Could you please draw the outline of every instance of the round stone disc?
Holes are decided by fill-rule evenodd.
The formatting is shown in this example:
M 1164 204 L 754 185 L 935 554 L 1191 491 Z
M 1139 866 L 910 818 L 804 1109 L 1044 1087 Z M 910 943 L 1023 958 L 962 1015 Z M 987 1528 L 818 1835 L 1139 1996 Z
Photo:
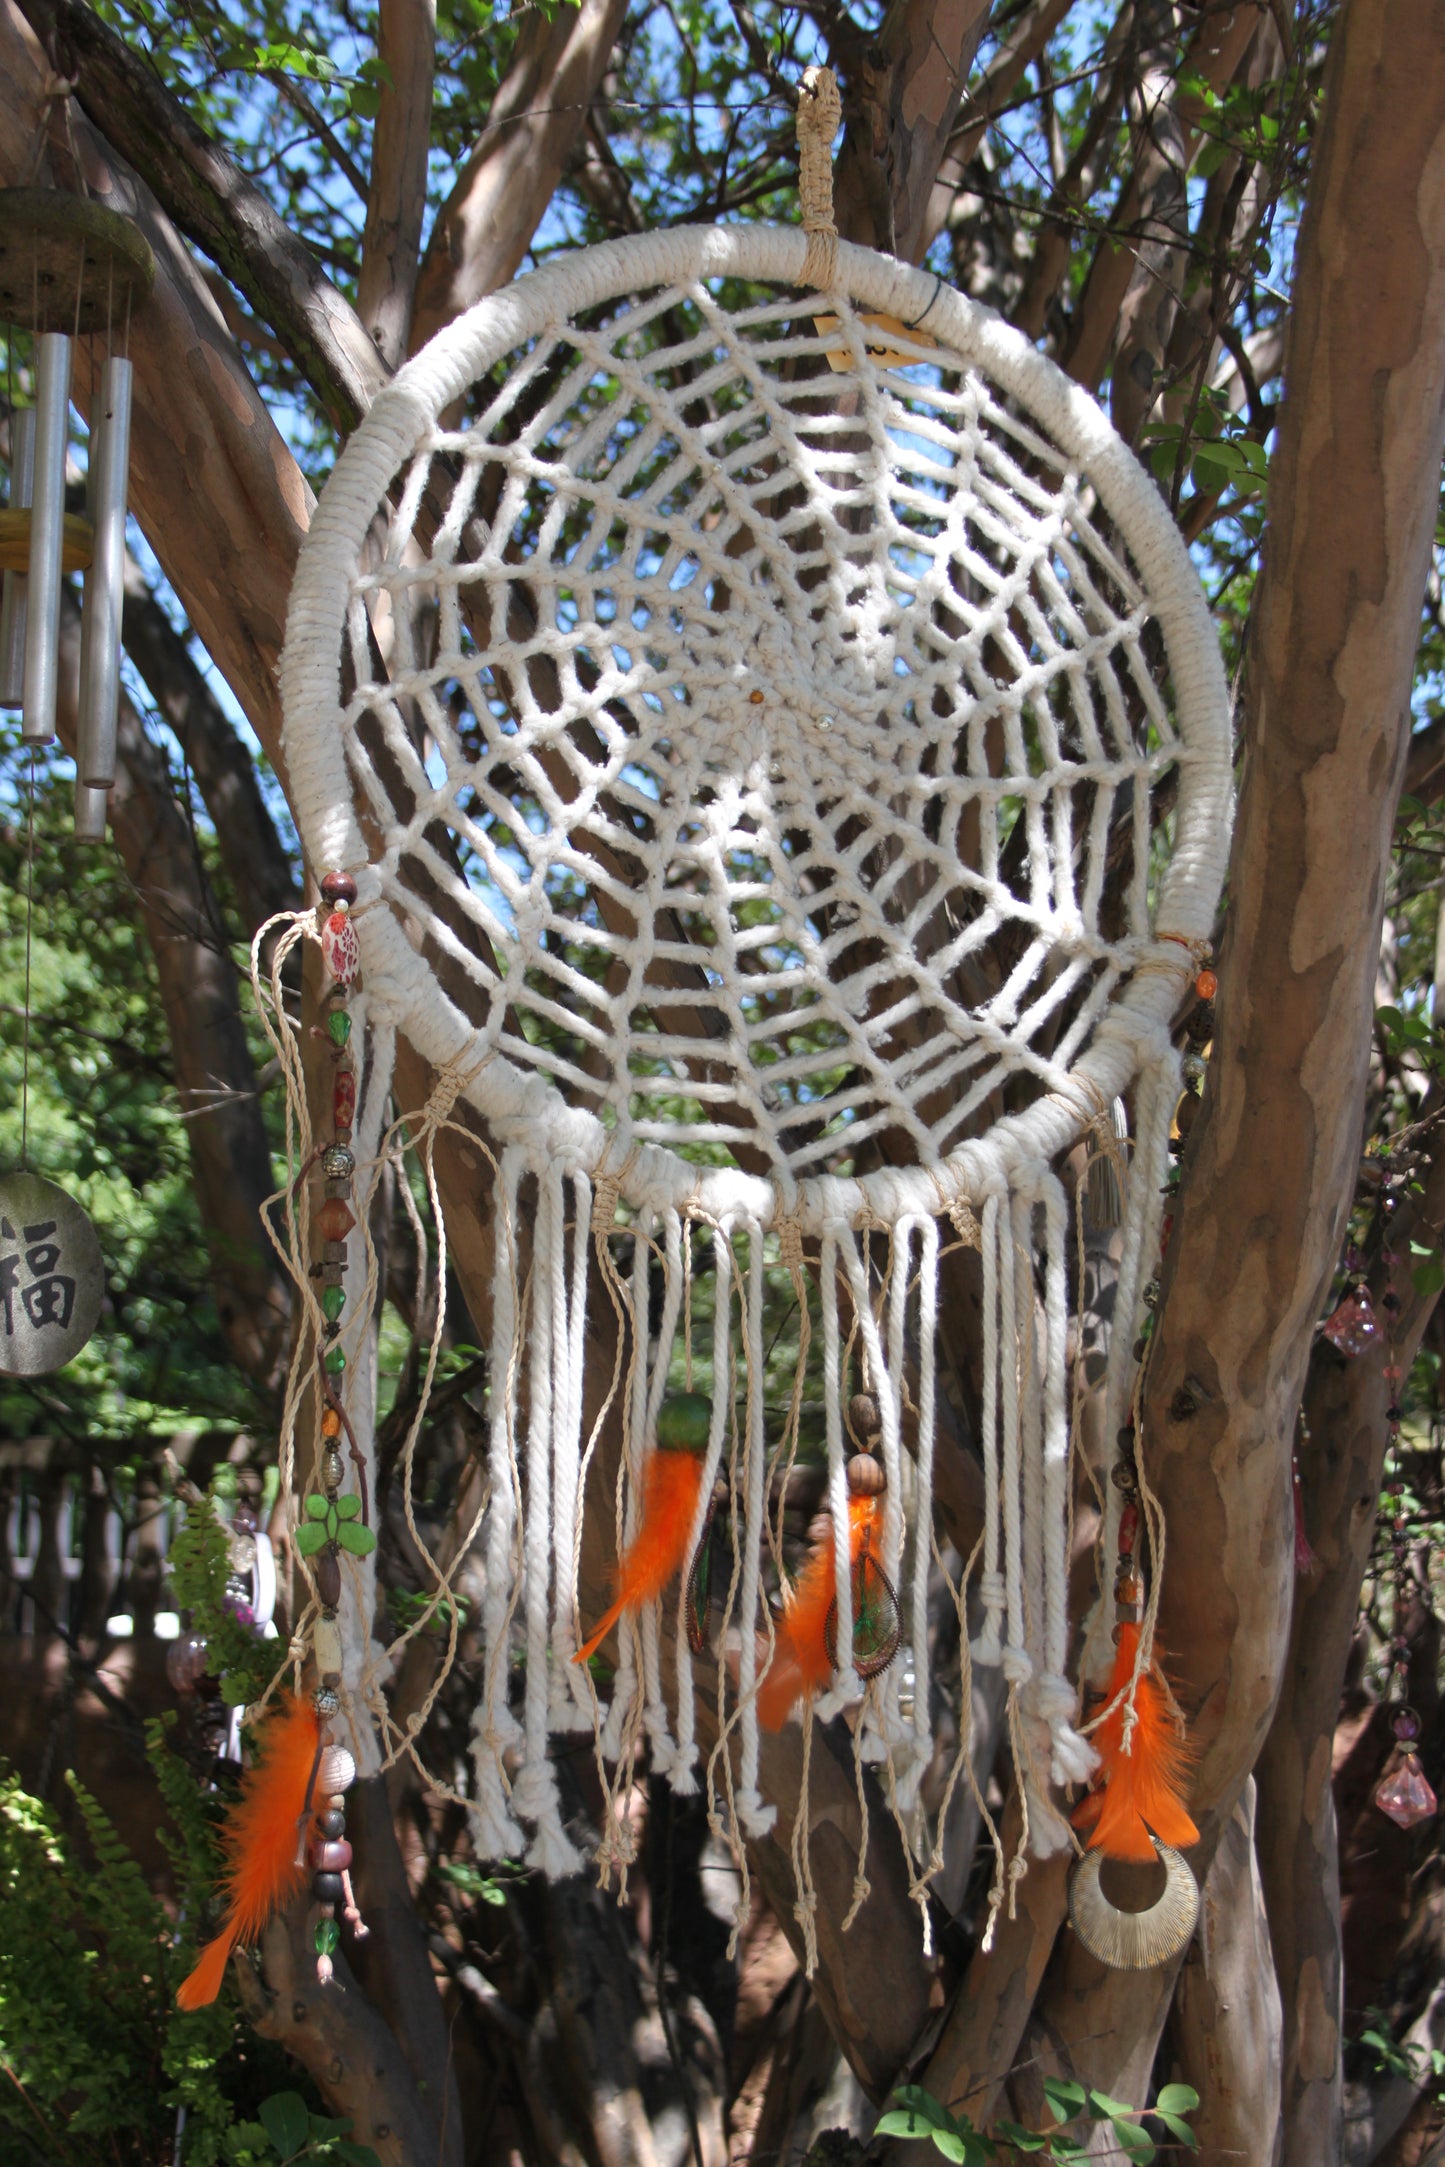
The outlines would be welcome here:
M 87 1213 L 57 1185 L 33 1173 L 0 1174 L 0 1375 L 36 1377 L 59 1370 L 81 1351 L 95 1330 L 104 1291 L 104 1265 L 98 1240 Z
M 0 190 L 0 321 L 35 332 L 89 333 L 111 329 L 117 336 L 149 295 L 155 276 L 155 260 L 145 236 L 134 222 L 84 197 L 51 189 L 9 188 Z

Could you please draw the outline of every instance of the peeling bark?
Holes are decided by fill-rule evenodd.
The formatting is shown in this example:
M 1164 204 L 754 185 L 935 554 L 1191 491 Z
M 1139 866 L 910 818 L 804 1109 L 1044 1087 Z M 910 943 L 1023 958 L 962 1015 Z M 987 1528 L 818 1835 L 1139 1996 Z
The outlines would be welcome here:
M 1179 1975 L 1168 2038 L 1180 2078 L 1198 2091 L 1203 2105 L 1191 2120 L 1202 2159 L 1267 2163 L 1274 2158 L 1280 2119 L 1281 2031 L 1280 2001 L 1255 1849 L 1255 1795 L 1249 1782 L 1224 1829 L 1201 1898 L 1201 1924 Z
M 988 21 L 991 0 L 896 0 L 885 16 L 876 45 L 865 51 L 856 72 L 845 63 L 844 104 L 846 131 L 835 174 L 835 218 L 841 236 L 917 262 L 938 228 L 932 221 L 934 187 L 956 123 L 968 74 Z

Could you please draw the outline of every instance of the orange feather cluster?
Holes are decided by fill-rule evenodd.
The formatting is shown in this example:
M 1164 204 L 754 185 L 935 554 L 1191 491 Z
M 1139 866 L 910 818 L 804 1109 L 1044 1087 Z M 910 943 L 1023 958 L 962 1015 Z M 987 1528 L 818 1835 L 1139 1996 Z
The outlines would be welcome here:
M 1088 1834 L 1088 1848 L 1102 1850 L 1106 1858 L 1149 1863 L 1156 1857 L 1154 1837 L 1171 1848 L 1184 1848 L 1197 1841 L 1199 1832 L 1183 1804 L 1193 1759 L 1187 1740 L 1182 1737 L 1153 1664 L 1140 1675 L 1134 1698 L 1135 1721 L 1125 1750 L 1125 1705 L 1122 1699 L 1092 1737 L 1101 1762 L 1093 1789 L 1074 1812 L 1074 1826 Z M 1106 1692 L 1106 1705 L 1125 1693 L 1135 1669 L 1139 1639 L 1139 1624 L 1130 1621 L 1120 1626 L 1116 1658 Z
M 228 1908 L 222 1932 L 208 1944 L 176 1995 L 183 2011 L 201 2008 L 216 1999 L 233 1946 L 256 1941 L 272 1913 L 289 1902 L 305 1881 L 304 1863 L 298 1863 L 300 1826 L 309 1809 L 320 1741 L 320 1720 L 311 1703 L 286 1695 L 258 1739 L 256 1761 L 243 1780 L 241 1792 L 229 1815 L 221 1838 L 227 1861 L 223 1876 Z
M 793 1585 L 785 1592 L 783 1617 L 778 1624 L 773 1658 L 758 1690 L 757 1714 L 762 1727 L 773 1732 L 782 1727 L 799 1697 L 809 1697 L 826 1683 L 834 1667 L 828 1644 L 828 1622 L 836 1597 L 835 1544 L 831 1522 L 824 1539 L 814 1546 Z M 866 1542 L 871 1541 L 876 1551 L 881 1541 L 882 1501 L 881 1496 L 849 1496 L 850 1563 L 856 1568 Z
M 684 1561 L 695 1520 L 703 1466 L 702 1458 L 690 1450 L 654 1449 L 644 1467 L 642 1520 L 617 1569 L 616 1598 L 589 1639 L 574 1655 L 573 1662 L 582 1662 L 592 1655 L 621 1614 L 657 1597 Z

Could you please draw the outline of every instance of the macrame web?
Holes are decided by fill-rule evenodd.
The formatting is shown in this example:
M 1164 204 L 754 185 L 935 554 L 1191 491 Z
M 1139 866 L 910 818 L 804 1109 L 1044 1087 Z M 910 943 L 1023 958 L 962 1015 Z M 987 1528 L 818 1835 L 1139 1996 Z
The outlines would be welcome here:
M 400 1030 L 483 1119 L 496 1154 L 485 1617 L 473 1808 L 480 1845 L 567 1872 L 580 1861 L 559 1814 L 548 1736 L 595 1723 L 605 1766 L 628 1770 L 640 1741 L 679 1788 L 705 1778 L 743 1834 L 764 1830 L 756 1703 L 777 1631 L 765 1598 L 778 1547 L 767 1498 L 796 1452 L 804 1375 L 821 1380 L 836 1584 L 831 1678 L 805 1719 L 859 1697 L 849 1553 L 849 1395 L 864 1386 L 877 1406 L 881 1565 L 898 1597 L 905 1656 L 868 1683 L 857 1735 L 915 1841 L 919 1781 L 933 1754 L 927 1648 L 939 1243 L 981 1249 L 986 1516 L 973 1661 L 1003 1666 L 1036 1851 L 1067 1840 L 1047 1791 L 1089 1771 L 1066 1663 L 1068 1204 L 1056 1162 L 1131 1092 L 1136 1128 L 1116 1313 L 1129 1318 L 1153 1242 L 1176 1068 L 1167 1025 L 1212 922 L 1227 844 L 1230 742 L 1219 657 L 1195 577 L 1163 504 L 1092 402 L 1008 329 L 926 274 L 841 246 L 828 292 L 805 292 L 801 233 L 693 228 L 592 250 L 523 280 L 447 329 L 383 394 L 336 468 L 301 559 L 283 663 L 287 758 L 309 861 L 353 875 L 367 1017 L 383 1035 Z M 604 1402 L 621 1432 L 616 1539 L 632 1537 L 664 1403 L 696 1361 L 713 1381 L 688 1557 L 724 1476 L 730 1533 L 709 1758 L 700 1756 L 684 1575 L 625 1619 L 604 1707 L 573 1656 L 587 1624 L 577 1592 L 584 1501 L 610 1471 Z M 792 1276 L 803 1320 L 791 1408 L 764 1403 L 767 1274 Z M 587 1306 L 616 1320 L 612 1376 L 588 1376 Z M 712 1274 L 711 1346 L 692 1328 L 695 1274 Z M 1127 1330 L 1115 1334 L 1110 1422 L 1129 1393 Z

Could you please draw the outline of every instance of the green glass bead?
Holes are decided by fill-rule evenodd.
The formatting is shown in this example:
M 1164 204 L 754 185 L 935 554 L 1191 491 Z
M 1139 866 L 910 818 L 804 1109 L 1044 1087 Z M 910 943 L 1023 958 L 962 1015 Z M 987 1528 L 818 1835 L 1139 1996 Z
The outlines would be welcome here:
M 338 1923 L 334 1917 L 327 1917 L 319 1921 L 314 1930 L 314 1947 L 318 1955 L 330 1956 L 337 1950 L 340 1940 L 340 1931 Z
M 344 1008 L 330 1011 L 326 1018 L 326 1026 L 333 1043 L 339 1048 L 345 1047 L 349 1040 L 352 1027 L 351 1015 Z
M 324 1358 L 324 1368 L 330 1375 L 339 1375 L 346 1368 L 346 1357 L 344 1352 L 338 1345 L 329 1348 Z
M 328 1321 L 335 1322 L 339 1317 L 346 1300 L 344 1289 L 339 1285 L 327 1285 L 322 1288 L 321 1299 L 321 1306 Z

